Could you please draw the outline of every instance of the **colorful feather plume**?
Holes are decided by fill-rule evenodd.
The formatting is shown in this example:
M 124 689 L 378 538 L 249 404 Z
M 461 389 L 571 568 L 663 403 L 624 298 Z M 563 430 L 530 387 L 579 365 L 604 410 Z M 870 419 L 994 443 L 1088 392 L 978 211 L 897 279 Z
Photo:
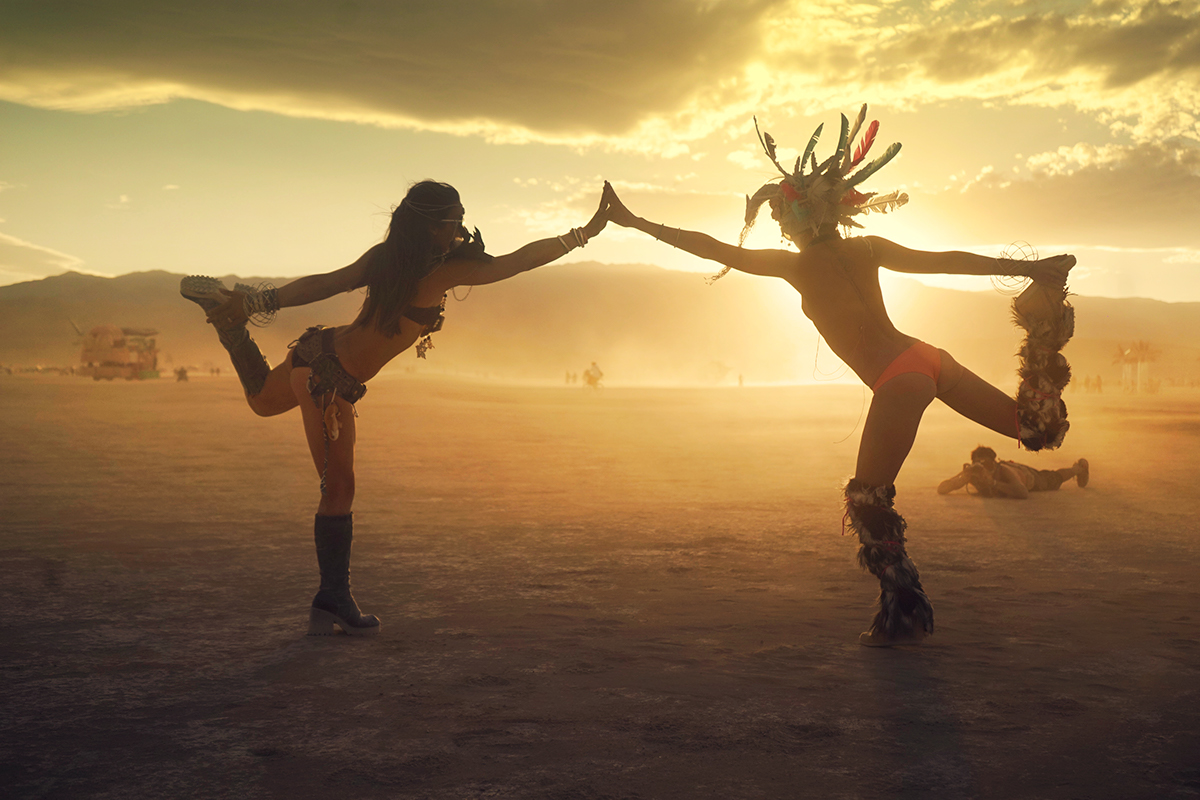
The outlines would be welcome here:
M 864 158 L 873 143 L 879 127 L 879 122 L 876 120 L 871 123 L 855 151 L 854 157 L 849 166 L 851 168 L 858 165 Z
M 847 181 L 847 186 L 855 186 L 876 172 L 890 161 L 901 150 L 901 143 L 894 143 L 887 148 L 883 155 L 871 162 L 856 173 Z
M 787 173 L 778 162 L 776 143 L 771 135 L 761 131 L 755 118 L 755 130 L 768 157 L 784 177 L 783 182 L 769 183 L 747 198 L 745 235 L 764 203 L 779 201 L 780 224 L 788 238 L 795 238 L 806 231 L 816 235 L 833 223 L 849 227 L 862 227 L 851 217 L 865 213 L 887 213 L 907 203 L 908 195 L 897 191 L 882 195 L 861 192 L 853 188 L 870 177 L 894 158 L 901 148 L 899 143 L 891 144 L 884 153 L 851 175 L 850 171 L 862 163 L 872 147 L 879 128 L 878 120 L 869 123 L 851 156 L 851 148 L 866 119 L 867 107 L 864 103 L 852 123 L 843 113 L 835 152 L 828 158 L 818 164 L 815 150 L 824 128 L 824 123 L 817 126 L 802 154 L 797 158 L 793 172 Z
M 852 165 L 852 157 L 849 145 L 853 143 L 865 119 L 868 105 L 864 103 L 859 112 L 848 136 L 848 145 L 844 154 L 841 170 L 843 174 L 847 173 Z
M 909 199 L 907 194 L 897 191 L 886 194 L 872 197 L 865 202 L 856 205 L 860 212 L 888 213 L 906 204 Z

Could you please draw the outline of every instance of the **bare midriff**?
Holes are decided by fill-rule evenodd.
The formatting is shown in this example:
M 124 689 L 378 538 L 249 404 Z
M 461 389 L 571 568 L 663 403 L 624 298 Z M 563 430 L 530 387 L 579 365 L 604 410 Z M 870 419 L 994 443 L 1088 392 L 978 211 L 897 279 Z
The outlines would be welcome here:
M 419 323 L 406 317 L 400 317 L 399 333 L 390 336 L 381 332 L 365 321 L 364 312 L 360 311 L 359 315 L 352 324 L 337 327 L 333 345 L 343 368 L 352 376 L 364 383 L 374 377 L 390 361 L 409 348 L 425 334 L 425 327 Z M 418 287 L 412 306 L 432 307 L 442 302 L 444 290 L 437 287 L 427 277 Z
M 829 346 L 859 377 L 868 386 L 872 386 L 890 363 L 919 340 L 897 330 L 888 316 L 878 281 L 878 267 L 865 240 L 864 239 L 833 240 L 811 245 L 797 255 L 797 270 L 789 281 L 802 295 L 802 309 Z

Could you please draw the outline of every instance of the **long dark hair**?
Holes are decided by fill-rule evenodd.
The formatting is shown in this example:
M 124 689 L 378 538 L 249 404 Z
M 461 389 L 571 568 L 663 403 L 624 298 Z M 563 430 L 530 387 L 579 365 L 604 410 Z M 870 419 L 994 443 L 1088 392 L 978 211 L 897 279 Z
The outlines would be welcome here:
M 413 185 L 399 205 L 393 210 L 387 236 L 382 245 L 375 250 L 366 267 L 367 298 L 364 304 L 364 323 L 389 336 L 399 333 L 401 314 L 411 304 L 419 282 L 444 260 L 445 255 L 435 248 L 434 230 L 452 221 L 462 219 L 463 210 L 458 191 L 449 184 L 426 180 Z

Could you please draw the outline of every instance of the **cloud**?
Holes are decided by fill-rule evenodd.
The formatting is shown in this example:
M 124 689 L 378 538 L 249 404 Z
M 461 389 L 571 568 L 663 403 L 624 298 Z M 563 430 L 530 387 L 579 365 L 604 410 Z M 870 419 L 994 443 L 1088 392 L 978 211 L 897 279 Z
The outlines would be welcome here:
M 10 283 L 15 281 L 36 279 L 70 270 L 78 270 L 83 264 L 82 259 L 0 233 L 0 283 Z
M 1172 254 L 1163 259 L 1164 263 L 1171 264 L 1200 264 L 1200 249 L 1190 250 L 1180 249 L 1179 251 Z
M 753 113 L 809 114 L 845 105 L 848 96 L 900 107 L 960 97 L 1082 109 L 1140 142 L 1173 135 L 1200 139 L 1193 110 L 1200 104 L 1200 1 L 1079 2 L 1048 13 L 1022 3 L 845 4 L 831 0 L 617 0 L 601 5 L 530 0 L 455 0 L 434 4 L 398 4 L 385 0 L 300 0 L 216 5 L 175 0 L 74 0 L 8 5 L 0 14 L 0 99 L 48 108 L 94 111 L 193 98 L 240 109 L 484 136 L 497 142 L 544 141 L 683 155 L 692 143 L 745 121 Z
M 1088 241 L 1097 246 L 1181 248 L 1193 250 L 1200 248 L 1200 229 L 1179 221 L 1200 219 L 1200 150 L 1192 146 L 1144 143 L 1130 146 L 1098 146 L 1080 144 L 1027 158 L 1028 174 L 1018 177 L 985 170 L 965 187 L 918 199 L 918 203 L 929 203 L 943 219 L 953 220 L 972 236 L 988 241 L 1005 241 L 1012 238 L 1057 242 Z
M 653 3 L 619 0 L 603 5 L 485 0 L 399 5 L 386 0 L 297 0 L 227 5 L 200 4 L 175 0 L 89 0 L 77 2 L 24 3 L 0 13 L 0 45 L 7 55 L 0 69 L 0 97 L 29 105 L 85 111 L 127 107 L 189 97 L 237 108 L 506 137 L 583 138 L 628 132 L 649 112 L 668 113 L 685 99 L 734 72 L 754 53 L 759 16 L 781 0 L 663 0 Z

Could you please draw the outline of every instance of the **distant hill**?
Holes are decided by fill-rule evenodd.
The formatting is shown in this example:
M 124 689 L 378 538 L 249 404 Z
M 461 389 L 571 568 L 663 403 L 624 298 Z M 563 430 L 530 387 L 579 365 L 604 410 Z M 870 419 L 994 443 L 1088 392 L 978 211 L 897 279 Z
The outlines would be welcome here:
M 699 274 L 670 271 L 651 266 L 584 263 L 546 267 L 498 284 L 473 288 L 463 302 L 449 301 L 445 329 L 434 337 L 435 347 L 424 362 L 405 352 L 394 368 L 527 380 L 562 380 L 566 371 L 579 372 L 597 360 L 612 383 L 732 383 L 740 373 L 750 382 L 803 381 L 828 378 L 840 365 L 801 314 L 799 296 L 780 281 L 732 274 L 709 287 Z M 71 365 L 78 362 L 79 342 L 71 321 L 85 332 L 99 324 L 158 329 L 161 367 L 227 365 L 225 355 L 198 307 L 177 295 L 181 275 L 156 271 L 106 278 L 70 273 L 0 288 L 0 365 Z M 1152 300 L 1073 297 L 1077 312 L 1077 335 L 1066 350 L 1078 376 L 1102 374 L 1109 386 L 1120 380 L 1121 368 L 1112 364 L 1117 345 L 1145 339 L 1162 352 L 1151 373 L 1164 380 L 1200 380 L 1200 303 L 1166 303 Z M 1008 298 L 993 292 L 965 292 L 931 288 L 902 278 L 884 287 L 894 321 L 900 329 L 945 348 L 977 373 L 1007 389 L 1014 371 L 1018 333 L 1009 321 Z M 252 331 L 273 364 L 282 357 L 289 343 L 310 324 L 342 324 L 353 318 L 364 296 L 357 291 L 306 307 L 283 310 L 273 326 Z M 226 276 L 224 282 L 259 282 L 259 278 Z

